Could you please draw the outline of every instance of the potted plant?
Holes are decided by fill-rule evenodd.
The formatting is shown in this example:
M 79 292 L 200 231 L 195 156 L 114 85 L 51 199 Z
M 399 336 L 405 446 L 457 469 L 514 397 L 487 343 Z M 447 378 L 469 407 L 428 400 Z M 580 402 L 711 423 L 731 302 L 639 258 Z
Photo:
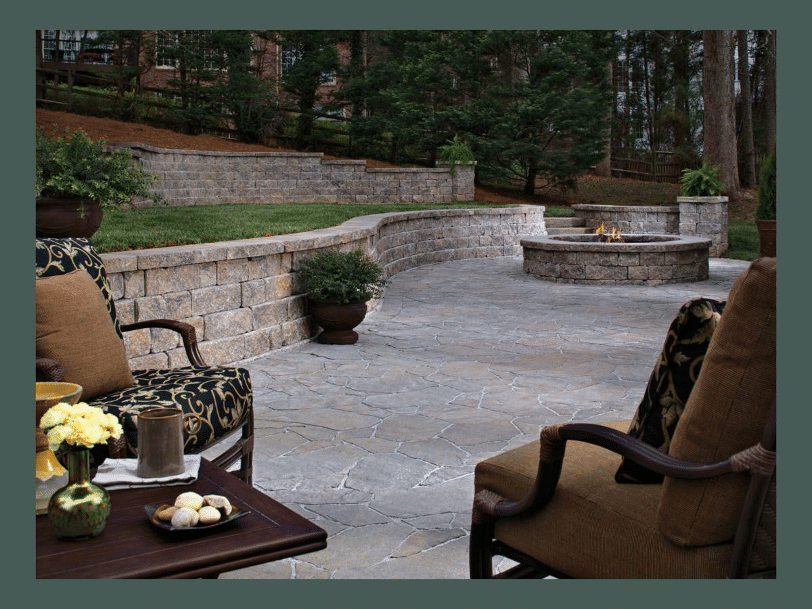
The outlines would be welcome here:
M 453 140 L 448 140 L 446 145 L 438 146 L 438 156 L 441 162 L 449 165 L 449 171 L 453 172 L 455 165 L 472 165 L 475 161 L 473 152 L 467 143 L 459 138 L 455 133 Z
M 776 154 L 774 150 L 767 158 L 759 174 L 758 191 L 758 203 L 756 211 L 756 222 L 759 234 L 760 252 L 761 257 L 776 257 L 776 177 L 777 171 Z
M 700 168 L 683 170 L 680 178 L 681 190 L 681 198 L 689 198 L 694 199 L 710 197 L 720 197 L 726 189 L 726 184 L 718 178 L 719 170 L 719 166 L 709 166 L 703 163 Z
M 50 136 L 40 128 L 36 131 L 36 175 L 35 192 L 37 208 L 37 237 L 90 237 L 100 225 L 103 215 L 102 206 L 129 202 L 134 195 L 157 200 L 147 189 L 157 178 L 140 167 L 129 149 L 124 148 L 108 151 L 104 139 L 93 141 L 83 130 L 77 130 L 69 137 L 67 129 L 57 130 Z
M 353 329 L 364 320 L 367 310 L 367 301 L 381 296 L 385 282 L 382 269 L 362 250 L 357 249 L 347 252 L 342 252 L 335 250 L 321 250 L 302 260 L 299 267 L 299 277 L 303 290 L 308 294 L 313 320 L 324 330 L 316 337 L 320 343 L 335 344 L 354 344 L 358 339 L 358 335 Z

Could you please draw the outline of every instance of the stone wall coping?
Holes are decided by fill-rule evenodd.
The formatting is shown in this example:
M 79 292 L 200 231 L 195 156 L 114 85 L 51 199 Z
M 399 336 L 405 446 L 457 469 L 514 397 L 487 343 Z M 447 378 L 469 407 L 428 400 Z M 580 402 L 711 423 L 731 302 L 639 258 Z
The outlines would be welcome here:
M 539 236 L 527 237 L 520 240 L 520 245 L 525 248 L 542 248 L 546 250 L 564 251 L 616 252 L 668 252 L 679 251 L 711 246 L 713 240 L 706 238 L 677 235 L 662 235 L 670 239 L 666 241 L 655 241 L 650 243 L 630 242 L 602 242 L 568 241 L 555 238 L 560 236 Z M 594 245 L 585 246 L 586 242 Z M 633 237 L 628 234 L 624 237 Z
M 705 196 L 701 197 L 677 197 L 677 203 L 721 203 L 728 202 L 728 197 L 724 196 Z
M 138 142 L 118 141 L 110 146 L 121 148 L 128 147 L 132 149 L 139 149 L 162 154 L 172 154 L 206 156 L 247 157 L 270 157 L 323 158 L 325 153 L 312 153 L 293 151 L 278 152 L 274 151 L 211 151 L 192 149 L 168 149 L 145 144 Z
M 603 211 L 632 212 L 636 211 L 641 212 L 655 212 L 678 213 L 680 208 L 675 204 L 667 204 L 656 206 L 626 206 L 616 205 L 594 204 L 574 204 L 572 207 L 573 210 L 594 211 Z

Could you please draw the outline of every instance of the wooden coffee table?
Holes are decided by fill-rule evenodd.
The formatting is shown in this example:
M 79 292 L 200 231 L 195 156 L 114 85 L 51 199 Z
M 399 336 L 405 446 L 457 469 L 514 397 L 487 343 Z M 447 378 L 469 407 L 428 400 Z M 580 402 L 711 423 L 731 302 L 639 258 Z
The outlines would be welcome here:
M 46 515 L 36 516 L 36 577 L 44 578 L 216 578 L 220 573 L 311 552 L 325 548 L 327 535 L 324 530 L 241 480 L 203 459 L 197 481 L 192 485 L 119 490 L 110 491 L 112 509 L 104 531 L 92 539 L 65 542 L 56 538 Z M 239 508 L 251 513 L 210 532 L 185 533 L 179 534 L 160 529 L 151 524 L 142 506 L 170 502 L 182 491 L 195 491 L 201 495 L 218 494 L 226 496 Z

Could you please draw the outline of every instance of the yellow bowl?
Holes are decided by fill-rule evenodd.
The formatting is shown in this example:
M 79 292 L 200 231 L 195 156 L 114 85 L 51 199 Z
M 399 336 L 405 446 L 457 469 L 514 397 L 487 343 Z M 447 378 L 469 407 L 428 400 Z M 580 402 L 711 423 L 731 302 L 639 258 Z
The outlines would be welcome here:
M 36 382 L 35 398 L 38 406 L 45 406 L 45 410 L 61 402 L 65 402 L 69 404 L 76 404 L 79 400 L 81 396 L 83 388 L 78 384 L 65 382 Z

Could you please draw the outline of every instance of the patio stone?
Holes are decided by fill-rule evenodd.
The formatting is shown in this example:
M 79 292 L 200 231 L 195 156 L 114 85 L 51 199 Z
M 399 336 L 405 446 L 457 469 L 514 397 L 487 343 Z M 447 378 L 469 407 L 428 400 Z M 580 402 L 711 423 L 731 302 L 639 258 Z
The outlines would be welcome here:
M 328 547 L 322 551 L 225 574 L 221 578 L 279 579 L 468 578 L 467 552 L 475 464 L 499 452 L 535 440 L 542 426 L 567 421 L 600 422 L 630 418 L 637 408 L 670 323 L 682 304 L 697 296 L 725 299 L 732 282 L 748 267 L 748 262 L 711 258 L 709 280 L 680 284 L 607 286 L 548 282 L 523 274 L 521 255 L 429 264 L 392 275 L 384 297 L 358 328 L 360 341 L 350 346 L 328 346 L 309 341 L 278 349 L 239 364 L 251 371 L 257 420 L 254 485 L 328 531 Z

